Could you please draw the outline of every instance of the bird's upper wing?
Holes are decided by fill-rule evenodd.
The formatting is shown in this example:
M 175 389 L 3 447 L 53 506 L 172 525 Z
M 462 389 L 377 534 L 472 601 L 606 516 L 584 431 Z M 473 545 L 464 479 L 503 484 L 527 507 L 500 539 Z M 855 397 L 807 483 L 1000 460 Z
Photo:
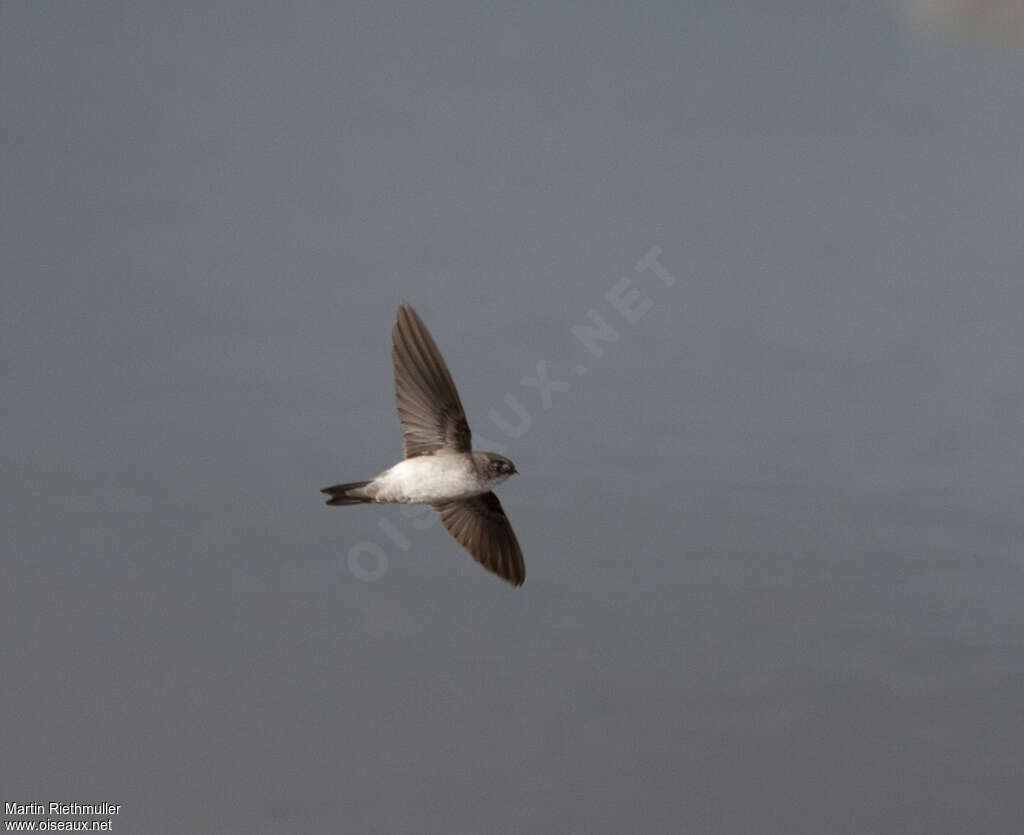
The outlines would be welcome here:
M 449 371 L 427 328 L 411 306 L 404 302 L 399 307 L 393 333 L 393 358 L 397 410 L 403 429 L 405 458 L 427 454 L 443 448 L 459 452 L 471 452 L 471 434 L 459 396 Z
M 525 581 L 525 568 L 521 550 L 510 523 L 496 495 L 492 491 L 481 495 L 434 505 L 447 531 L 483 566 L 517 587 Z

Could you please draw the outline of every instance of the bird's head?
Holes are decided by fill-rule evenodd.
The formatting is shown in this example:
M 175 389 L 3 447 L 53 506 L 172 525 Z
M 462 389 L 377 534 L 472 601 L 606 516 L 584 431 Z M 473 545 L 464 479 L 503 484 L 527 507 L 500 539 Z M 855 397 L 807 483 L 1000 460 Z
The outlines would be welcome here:
M 494 483 L 499 483 L 505 480 L 512 475 L 517 473 L 515 466 L 511 460 L 497 453 L 484 453 L 484 465 L 488 479 Z

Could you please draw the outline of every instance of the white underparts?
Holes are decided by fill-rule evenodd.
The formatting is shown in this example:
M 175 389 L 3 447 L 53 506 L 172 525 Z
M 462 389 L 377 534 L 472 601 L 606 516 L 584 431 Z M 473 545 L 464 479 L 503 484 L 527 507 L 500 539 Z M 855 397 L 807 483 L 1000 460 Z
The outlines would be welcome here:
M 418 456 L 401 461 L 374 478 L 363 490 L 377 502 L 400 503 L 434 503 L 473 496 L 486 492 L 503 479 L 495 479 L 482 486 L 469 456 L 455 453 Z

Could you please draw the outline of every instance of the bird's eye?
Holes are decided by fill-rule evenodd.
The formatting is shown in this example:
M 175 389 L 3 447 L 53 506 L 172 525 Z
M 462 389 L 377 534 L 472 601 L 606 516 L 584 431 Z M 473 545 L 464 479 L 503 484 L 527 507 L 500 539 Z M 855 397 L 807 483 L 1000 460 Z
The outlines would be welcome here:
M 496 471 L 500 471 L 502 468 L 502 462 L 496 459 L 491 461 L 491 468 Z

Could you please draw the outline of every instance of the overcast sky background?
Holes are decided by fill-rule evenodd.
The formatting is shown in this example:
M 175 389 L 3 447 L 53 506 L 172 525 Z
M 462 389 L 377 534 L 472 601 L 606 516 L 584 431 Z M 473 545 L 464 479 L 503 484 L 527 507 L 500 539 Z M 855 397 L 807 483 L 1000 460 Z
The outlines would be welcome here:
M 121 802 L 114 832 L 422 832 L 1019 833 L 1024 745 L 1024 423 L 1023 53 L 920 23 L 896 2 L 658 3 L 631 10 L 587 4 L 55 4 L 0 4 L 3 552 L 0 801 Z M 442 529 L 390 507 L 324 508 L 318 487 L 378 473 L 401 455 L 388 352 L 395 307 L 404 297 L 420 311 L 447 358 L 477 437 L 502 444 L 522 473 L 499 490 L 527 557 L 527 585 L 516 591 L 478 568 Z M 596 358 L 572 333 L 593 310 L 619 333 Z M 651 308 L 630 325 L 605 296 L 624 276 Z M 529 384 L 540 362 L 570 388 L 545 403 Z M 675 284 L 633 267 L 654 246 Z M 523 423 L 505 397 L 516 397 L 530 424 L 512 438 L 498 424 Z

